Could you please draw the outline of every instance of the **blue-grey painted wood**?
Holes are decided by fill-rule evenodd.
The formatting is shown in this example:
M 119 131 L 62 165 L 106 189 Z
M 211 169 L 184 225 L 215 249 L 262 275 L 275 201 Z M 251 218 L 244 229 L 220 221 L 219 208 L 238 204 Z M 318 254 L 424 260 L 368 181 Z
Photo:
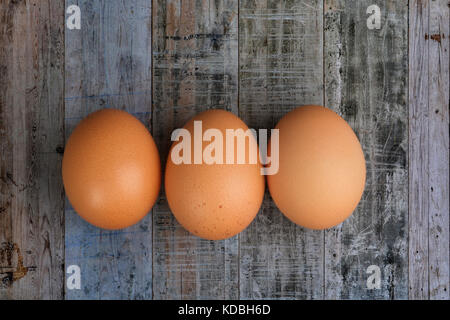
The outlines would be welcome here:
M 67 0 L 65 5 L 78 4 L 82 14 L 81 30 L 66 30 L 66 86 L 65 95 L 66 109 L 65 113 L 66 135 L 68 137 L 78 122 L 86 115 L 101 108 L 118 108 L 128 111 L 140 119 L 151 130 L 151 1 L 141 0 L 81 0 L 77 1 Z M 152 299 L 152 218 L 150 214 L 135 226 L 120 231 L 104 231 L 90 225 L 79 217 L 72 209 L 66 199 L 66 267 L 77 264 L 81 269 L 81 290 L 66 290 L 66 299 Z

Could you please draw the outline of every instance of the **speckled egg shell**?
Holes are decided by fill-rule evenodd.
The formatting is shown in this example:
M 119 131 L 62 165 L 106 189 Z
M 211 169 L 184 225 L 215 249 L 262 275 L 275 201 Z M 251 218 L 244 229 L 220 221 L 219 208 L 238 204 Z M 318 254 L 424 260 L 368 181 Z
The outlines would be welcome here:
M 151 135 L 140 121 L 126 112 L 114 109 L 104 109 L 91 114 L 79 123 L 68 140 L 65 149 L 62 166 L 62 172 L 64 185 L 67 196 L 75 211 L 84 219 L 95 226 L 105 229 L 122 229 L 135 224 L 147 214 L 155 202 L 160 189 L 161 177 L 159 153 Z

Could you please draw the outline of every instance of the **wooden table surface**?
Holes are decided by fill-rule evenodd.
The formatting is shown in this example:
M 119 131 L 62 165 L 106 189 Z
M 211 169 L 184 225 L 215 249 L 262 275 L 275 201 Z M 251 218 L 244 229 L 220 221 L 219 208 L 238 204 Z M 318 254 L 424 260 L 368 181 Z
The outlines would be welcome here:
M 422 299 L 449 299 L 449 0 L 264 0 L 0 0 L 0 299 Z M 169 210 L 163 190 L 151 213 L 137 225 L 121 231 L 104 231 L 89 225 L 74 212 L 65 198 L 61 178 L 61 163 L 65 141 L 77 123 L 90 112 L 109 107 L 124 109 L 138 117 L 152 132 L 164 160 L 167 156 L 171 132 L 196 113 L 209 108 L 225 108 L 240 116 L 251 128 L 273 128 L 282 115 L 299 105 L 319 104 L 335 110 L 349 122 L 361 141 L 367 162 L 367 183 L 363 198 L 353 216 L 338 227 L 323 231 L 306 230 L 289 222 L 277 209 L 267 193 L 257 219 L 241 234 L 224 241 L 205 241 L 191 235 L 178 224 Z M 81 29 L 68 30 L 66 8 L 75 3 L 81 10 Z M 66 288 L 67 270 L 72 264 L 81 267 L 81 290 Z M 366 8 L 375 3 L 381 10 L 381 29 L 368 29 Z M 380 268 L 380 289 L 366 287 L 372 265 Z

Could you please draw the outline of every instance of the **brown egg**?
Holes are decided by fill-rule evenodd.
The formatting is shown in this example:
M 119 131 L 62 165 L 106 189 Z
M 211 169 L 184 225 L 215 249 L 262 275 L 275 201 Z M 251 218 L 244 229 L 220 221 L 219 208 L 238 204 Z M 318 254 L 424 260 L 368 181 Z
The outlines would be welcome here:
M 137 119 L 126 112 L 114 109 L 104 109 L 91 114 L 79 123 L 71 135 L 66 145 L 62 166 L 63 181 L 67 196 L 76 212 L 88 222 L 98 227 L 106 229 L 122 229 L 137 223 L 147 214 L 155 202 L 159 192 L 161 176 L 159 154 L 152 137 L 143 124 Z
M 261 205 L 265 187 L 265 179 L 261 172 L 262 167 L 257 160 L 254 164 L 250 164 L 250 153 L 247 142 L 245 150 L 245 164 L 238 164 L 237 154 L 237 143 L 234 143 L 234 157 L 231 165 L 226 162 L 226 129 L 238 129 L 247 130 L 245 123 L 232 113 L 221 110 L 210 110 L 199 114 L 189 121 L 184 127 L 191 135 L 191 151 L 190 164 L 186 163 L 175 164 L 172 158 L 172 154 L 184 154 L 188 148 L 179 153 L 176 146 L 183 141 L 184 137 L 173 144 L 168 157 L 165 175 L 165 191 L 170 208 L 180 224 L 193 234 L 205 239 L 216 240 L 232 237 L 245 229 L 255 217 Z M 223 156 L 219 160 L 212 164 L 203 161 L 199 164 L 194 164 L 194 121 L 202 121 L 202 132 L 206 133 L 208 129 L 218 129 L 222 134 L 223 139 L 217 138 L 223 145 Z M 205 152 L 212 142 L 203 141 L 198 150 Z M 256 153 L 258 153 L 256 139 L 252 136 L 253 141 L 256 146 Z
M 320 106 L 303 106 L 290 112 L 282 118 L 276 127 L 279 131 L 279 170 L 277 174 L 268 177 L 268 184 L 271 195 L 275 203 L 284 215 L 298 225 L 312 229 L 325 229 L 338 225 L 351 215 L 361 198 L 365 185 L 366 171 L 364 155 L 357 137 L 349 125 L 339 116 L 335 112 Z

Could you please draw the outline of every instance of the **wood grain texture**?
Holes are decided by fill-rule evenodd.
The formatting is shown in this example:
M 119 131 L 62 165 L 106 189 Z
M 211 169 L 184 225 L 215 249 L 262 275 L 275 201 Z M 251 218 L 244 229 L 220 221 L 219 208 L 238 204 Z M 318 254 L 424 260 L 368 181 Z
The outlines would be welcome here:
M 409 266 L 409 299 L 449 299 L 449 131 L 449 10 L 447 1 L 412 1 L 410 3 L 410 29 L 409 36 L 410 40 L 409 61 L 410 68 L 409 99 L 410 125 L 409 129 L 410 143 L 410 176 L 409 187 L 410 191 L 409 212 L 410 217 Z
M 239 114 L 251 129 L 272 129 L 284 114 L 298 106 L 308 104 L 323 104 L 323 33 L 322 28 L 323 14 L 322 1 L 246 1 L 240 1 L 239 38 L 240 67 L 239 72 Z M 241 233 L 239 246 L 240 262 L 240 299 L 315 299 L 323 297 L 323 232 L 304 229 L 287 220 L 278 210 L 267 192 L 260 212 L 248 229 Z
M 428 113 L 429 117 L 429 187 L 428 191 L 429 197 L 429 292 L 430 299 L 438 299 L 449 300 L 450 296 L 449 277 L 450 270 L 449 265 L 450 240 L 449 235 L 449 199 L 450 195 L 449 186 L 449 94 L 450 90 L 449 85 L 449 43 L 450 29 L 449 2 L 444 0 L 430 1 L 429 33 L 430 32 L 428 43 L 429 49 L 429 75 L 428 79 L 429 93 Z
M 326 231 L 325 240 L 326 255 L 325 262 L 325 298 L 330 299 L 406 299 L 408 295 L 407 281 L 408 277 L 408 228 L 408 167 L 407 163 L 408 137 L 407 78 L 408 74 L 407 1 L 340 1 L 326 0 L 325 5 L 325 62 L 326 106 L 336 111 L 351 125 L 361 142 L 366 160 L 367 174 L 365 191 L 361 201 L 352 216 L 339 226 Z M 381 29 L 370 30 L 367 26 L 367 8 L 374 3 L 381 8 Z M 381 271 L 381 289 L 367 289 L 367 280 L 370 275 L 365 272 L 370 265 L 377 265 Z
M 66 6 L 76 4 L 80 6 L 82 19 L 81 30 L 66 30 L 66 108 L 65 117 L 67 138 L 82 118 L 92 112 L 104 108 L 118 108 L 129 112 L 140 119 L 151 130 L 151 1 L 141 0 L 102 0 L 97 1 L 83 0 L 76 1 L 66 0 Z M 81 290 L 66 290 L 66 299 L 152 299 L 152 218 L 150 214 L 135 226 L 119 231 L 106 231 L 93 227 L 79 217 L 66 200 L 66 266 L 77 265 L 81 268 Z
M 153 74 L 154 78 L 153 93 L 153 133 L 160 151 L 164 168 L 170 145 L 170 135 L 174 129 L 182 127 L 186 121 L 200 111 L 212 108 L 224 109 L 237 113 L 237 84 L 238 44 L 237 40 L 238 6 L 237 2 L 232 0 L 205 1 L 195 0 L 155 0 L 153 10 Z M 177 223 L 169 209 L 163 194 L 154 209 L 153 224 L 154 278 L 153 287 L 154 299 L 238 299 L 238 237 L 222 241 L 206 241 L 191 235 Z
M 428 276 L 428 210 L 429 206 L 428 191 L 429 187 L 428 156 L 429 131 L 428 126 L 428 75 L 429 71 L 428 64 L 429 59 L 427 41 L 424 34 L 429 34 L 428 11 L 428 1 L 410 0 L 410 6 L 409 19 L 410 23 L 409 36 L 410 47 L 409 52 L 409 68 L 410 72 L 409 83 L 409 111 L 410 115 L 409 130 L 410 145 L 409 150 L 410 167 L 409 174 L 409 235 L 415 234 L 409 238 L 409 272 L 410 276 L 409 281 L 409 299 L 428 299 L 429 295 Z
M 449 5 L 448 0 L 382 0 L 94 0 L 1 0 L 0 13 L 0 299 L 408 299 L 449 299 Z M 224 108 L 237 114 L 252 128 L 272 128 L 285 113 L 303 104 L 323 104 L 347 119 L 362 143 L 367 163 L 367 182 L 364 197 L 352 217 L 339 226 L 323 232 L 306 230 L 291 223 L 280 213 L 267 192 L 257 219 L 241 234 L 225 241 L 205 241 L 191 235 L 178 224 L 168 207 L 163 191 L 152 213 L 134 227 L 118 231 L 103 231 L 88 224 L 74 212 L 64 195 L 60 172 L 65 139 L 84 116 L 103 107 L 119 108 L 134 114 L 154 133 L 164 169 L 173 129 L 181 127 L 192 115 L 209 108 Z M 82 17 L 81 30 L 65 30 L 64 11 L 70 4 L 80 5 Z M 81 269 L 81 290 L 65 290 L 65 267 L 77 264 Z M 381 30 L 368 30 L 366 7 L 374 4 L 381 8 Z M 381 289 L 368 290 L 366 268 L 372 264 L 381 267 Z
M 64 11 L 63 2 L 50 0 L 16 1 L 0 1 L 0 150 L 1 154 L 0 171 L 0 299 L 59 299 L 63 298 L 64 240 L 64 199 L 60 174 L 61 160 L 61 150 L 64 144 L 63 98 L 64 44 Z

